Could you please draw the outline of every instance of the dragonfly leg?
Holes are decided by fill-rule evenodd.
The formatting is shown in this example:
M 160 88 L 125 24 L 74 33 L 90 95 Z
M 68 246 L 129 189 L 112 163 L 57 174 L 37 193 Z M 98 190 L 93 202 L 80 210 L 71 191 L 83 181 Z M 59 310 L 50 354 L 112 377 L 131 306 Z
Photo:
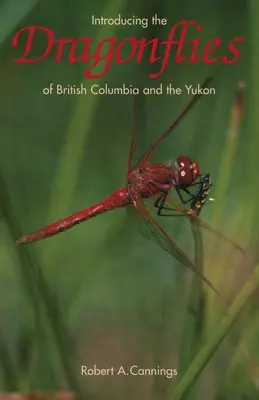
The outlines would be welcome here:
M 155 209 L 156 208 L 160 208 L 161 202 L 163 200 L 164 196 L 162 194 L 161 196 L 157 198 L 154 204 Z
M 191 194 L 191 193 L 188 189 L 195 186 L 199 186 L 197 190 L 196 195 L 197 195 L 200 188 L 202 184 L 203 180 L 205 176 L 206 175 L 199 175 L 199 180 L 189 185 L 188 185 L 187 189 L 185 186 L 185 188 L 181 188 L 182 191 L 183 189 L 186 193 Z M 194 194 L 193 196 L 195 197 Z
M 188 188 L 199 185 L 201 185 L 201 180 L 197 181 L 189 185 L 188 184 Z
M 161 196 L 156 200 L 154 205 L 157 210 L 157 215 L 160 216 L 185 216 L 185 214 L 182 214 L 178 212 L 173 214 L 172 211 L 177 211 L 177 210 L 171 207 L 168 207 L 164 205 L 166 201 L 167 194 Z M 170 211 L 171 213 L 163 213 L 163 211 Z
M 187 186 L 189 187 L 177 187 L 175 188 L 180 199 L 183 204 L 187 204 L 192 201 L 196 199 L 199 193 L 201 186 L 201 180 L 198 181 Z M 198 186 L 198 187 L 195 193 L 193 193 L 188 189 L 191 187 L 195 187 L 193 186 Z M 181 192 L 183 191 L 190 197 L 186 200 L 184 199 Z
M 179 198 L 180 198 L 180 200 L 183 204 L 187 204 L 193 200 L 195 199 L 196 195 L 196 194 L 194 195 L 189 191 L 185 188 L 180 188 L 176 186 L 175 188 Z M 189 195 L 189 198 L 185 200 L 182 195 L 181 191 L 183 191 Z
M 187 188 L 183 188 L 182 190 L 186 193 L 193 199 L 195 199 L 197 197 L 197 193 L 194 194 L 190 192 Z M 197 191 L 198 193 L 199 188 Z

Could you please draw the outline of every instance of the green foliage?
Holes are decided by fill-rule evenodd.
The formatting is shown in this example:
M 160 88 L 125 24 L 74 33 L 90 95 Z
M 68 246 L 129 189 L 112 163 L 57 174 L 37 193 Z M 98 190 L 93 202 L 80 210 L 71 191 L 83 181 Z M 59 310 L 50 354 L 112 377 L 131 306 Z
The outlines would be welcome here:
M 1 77 L 0 110 L 1 131 L 0 210 L 1 219 L 0 274 L 0 391 L 47 392 L 66 390 L 76 393 L 82 399 L 125 399 L 252 400 L 258 397 L 258 364 L 259 356 L 257 311 L 258 295 L 258 267 L 253 268 L 258 258 L 258 222 L 257 211 L 258 187 L 256 183 L 258 136 L 258 27 L 259 3 L 255 1 L 208 2 L 204 0 L 175 2 L 160 1 L 144 2 L 116 0 L 93 2 L 58 0 L 54 2 L 48 0 L 36 2 L 0 2 Z M 215 234 L 196 233 L 196 262 L 204 274 L 223 295 L 224 302 L 194 275 L 160 248 L 137 233 L 137 222 L 124 208 L 106 213 L 52 238 L 19 248 L 15 244 L 15 240 L 22 235 L 100 201 L 125 184 L 132 122 L 132 96 L 44 96 L 41 90 L 51 82 L 68 85 L 84 83 L 88 88 L 93 82 L 84 80 L 83 73 L 85 66 L 79 63 L 71 65 L 64 58 L 60 64 L 54 64 L 54 53 L 47 59 L 36 64 L 12 64 L 21 53 L 21 49 L 11 47 L 11 39 L 15 32 L 26 26 L 36 24 L 50 27 L 58 37 L 93 36 L 93 46 L 105 37 L 166 37 L 171 26 L 182 19 L 196 20 L 202 25 L 201 46 L 213 37 L 222 37 L 222 52 L 226 51 L 229 40 L 238 35 L 245 38 L 239 62 L 230 65 L 174 63 L 172 58 L 163 76 L 153 82 L 148 79 L 149 73 L 157 70 L 157 65 L 127 63 L 122 65 L 113 64 L 107 76 L 94 81 L 95 84 L 117 87 L 124 83 L 143 87 L 171 83 L 175 87 L 202 82 L 212 74 L 216 95 L 202 98 L 157 151 L 153 160 L 166 162 L 184 153 L 198 161 L 202 172 L 210 172 L 214 185 L 211 195 L 216 201 L 204 207 L 200 217 L 247 249 L 249 260 L 238 249 Z M 137 130 L 145 150 L 167 127 L 186 103 L 188 95 L 178 96 L 148 96 L 140 102 L 137 117 Z M 80 377 L 80 365 L 95 365 L 101 368 L 137 365 L 143 368 L 178 368 L 178 376 L 168 379 L 162 376 L 150 377 Z M 91 16 L 137 15 L 150 16 L 158 11 L 168 18 L 168 27 L 91 27 Z M 165 222 L 173 237 L 189 252 L 189 241 L 195 230 L 186 220 L 181 226 L 170 220 Z M 240 81 L 245 83 L 243 101 L 238 111 L 243 118 L 235 119 L 236 89 Z M 45 45 L 39 37 L 36 47 Z

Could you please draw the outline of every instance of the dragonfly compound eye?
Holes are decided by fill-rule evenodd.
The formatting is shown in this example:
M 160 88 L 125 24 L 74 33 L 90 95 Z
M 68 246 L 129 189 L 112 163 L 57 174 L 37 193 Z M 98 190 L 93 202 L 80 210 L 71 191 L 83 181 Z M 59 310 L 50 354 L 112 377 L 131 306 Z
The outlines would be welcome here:
M 198 178 L 199 174 L 199 167 L 197 163 L 196 162 L 192 162 L 191 168 L 192 170 L 193 175 L 193 179 L 194 181 Z
M 177 167 L 179 171 L 179 184 L 182 186 L 187 186 L 194 182 L 197 179 L 199 175 L 199 168 L 197 163 L 192 161 L 189 157 L 185 156 L 179 156 L 176 161 Z

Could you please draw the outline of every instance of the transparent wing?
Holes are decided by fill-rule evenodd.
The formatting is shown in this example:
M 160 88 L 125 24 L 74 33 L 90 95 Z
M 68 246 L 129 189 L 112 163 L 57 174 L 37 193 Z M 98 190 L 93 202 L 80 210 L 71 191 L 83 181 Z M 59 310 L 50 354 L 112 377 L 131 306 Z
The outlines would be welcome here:
M 147 114 L 147 98 L 142 92 L 142 88 L 140 88 L 140 94 L 133 97 L 133 108 L 132 131 L 131 143 L 128 161 L 128 173 L 134 168 L 147 162 L 159 146 L 177 126 L 195 104 L 201 96 L 199 94 L 192 96 L 181 111 L 175 118 L 174 120 L 162 134 L 153 141 L 149 136 L 147 140 L 148 125 Z M 211 76 L 204 81 L 202 87 L 209 87 L 212 79 Z M 149 145 L 153 142 L 153 145 Z M 176 153 L 174 157 L 177 157 Z
M 191 210 L 181 211 L 181 206 L 177 205 L 177 198 L 176 200 L 171 196 L 167 198 L 166 207 L 171 208 L 176 207 L 180 214 L 186 215 L 180 219 L 182 223 L 179 229 L 181 234 L 177 237 L 184 251 L 191 251 L 195 265 L 203 269 L 205 275 L 209 277 L 220 290 L 225 300 L 230 301 L 234 298 L 246 281 L 251 271 L 252 263 L 250 256 L 243 247 L 232 238 L 212 226 L 201 217 L 191 217 L 188 215 Z M 213 204 L 208 201 L 201 209 L 201 213 L 205 213 L 212 210 Z M 173 230 L 173 225 L 177 224 L 178 217 L 163 217 L 171 221 L 172 226 L 168 228 Z M 171 191 L 172 194 L 176 194 Z
M 143 200 L 134 189 L 134 193 L 129 187 L 129 191 L 132 197 L 132 202 L 142 218 L 141 228 L 139 230 L 145 237 L 150 239 L 157 244 L 164 250 L 174 257 L 180 264 L 185 266 L 194 272 L 221 297 L 222 297 L 219 292 L 204 275 L 199 272 L 199 268 L 195 264 L 194 257 L 189 255 L 189 251 L 184 251 L 181 245 L 181 239 L 178 244 L 173 235 L 170 235 L 169 229 L 158 221 L 154 214 L 155 206 L 148 207 L 148 202 Z M 177 216 L 174 217 L 174 220 L 189 220 L 189 215 L 179 208 Z M 188 250 L 195 242 L 193 235 L 189 243 Z M 165 221 L 162 217 L 161 222 Z M 184 218 L 176 218 L 180 216 Z
M 133 106 L 132 129 L 131 144 L 129 158 L 129 170 L 136 168 L 141 158 L 144 156 L 145 152 L 148 148 L 148 138 L 147 131 L 148 133 L 147 118 L 147 110 L 146 97 L 143 93 L 143 88 L 140 87 L 140 94 L 133 97 Z M 149 146 L 150 144 L 150 137 L 149 139 Z
M 134 202 L 138 213 L 135 213 L 134 222 L 135 227 L 141 235 L 155 243 L 168 253 L 181 265 L 190 269 L 215 291 L 219 295 L 226 301 L 231 301 L 246 280 L 251 267 L 248 257 L 244 249 L 233 240 L 211 226 L 200 217 L 194 218 L 189 215 L 188 204 L 187 208 L 181 203 L 175 190 L 172 190 L 165 204 L 167 214 L 163 216 L 158 216 L 155 203 L 158 199 L 142 199 L 134 193 Z M 203 207 L 211 207 L 213 206 L 209 203 Z M 215 284 L 220 290 L 215 289 Z M 192 192 L 196 193 L 194 187 Z

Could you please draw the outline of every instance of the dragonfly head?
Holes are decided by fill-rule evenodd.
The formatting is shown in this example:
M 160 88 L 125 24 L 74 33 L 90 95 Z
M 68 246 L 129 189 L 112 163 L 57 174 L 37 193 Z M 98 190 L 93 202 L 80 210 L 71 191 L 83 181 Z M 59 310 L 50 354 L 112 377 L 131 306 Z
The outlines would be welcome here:
M 194 182 L 198 178 L 199 174 L 199 168 L 198 164 L 190 159 L 189 157 L 185 156 L 181 156 L 176 159 L 176 167 L 178 171 L 178 177 L 179 185 L 182 186 L 188 186 Z

